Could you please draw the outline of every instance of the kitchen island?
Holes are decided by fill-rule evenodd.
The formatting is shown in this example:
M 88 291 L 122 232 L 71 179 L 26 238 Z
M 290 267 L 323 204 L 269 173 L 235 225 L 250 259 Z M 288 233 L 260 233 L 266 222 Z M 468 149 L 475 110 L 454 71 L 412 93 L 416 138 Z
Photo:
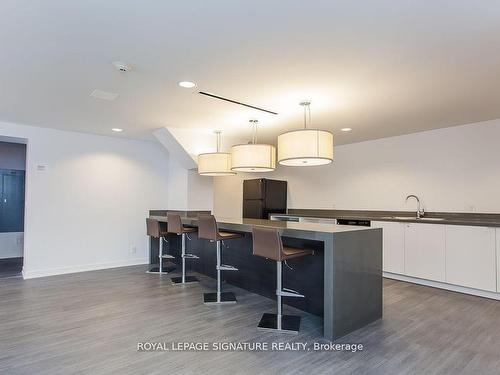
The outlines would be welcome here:
M 307 297 L 303 299 L 291 298 L 285 299 L 284 303 L 323 317 L 323 331 L 325 339 L 334 340 L 377 320 L 382 317 L 382 229 L 378 228 L 309 223 L 288 222 L 254 219 L 230 218 L 217 217 L 218 227 L 222 230 L 243 233 L 243 238 L 228 241 L 229 248 L 223 248 L 224 263 L 234 265 L 239 271 L 224 274 L 226 283 L 275 299 L 276 282 L 275 263 L 252 255 L 252 238 L 251 233 L 254 226 L 272 227 L 278 229 L 285 245 L 315 249 L 315 255 L 288 262 L 293 270 L 284 267 L 284 286 L 299 291 Z M 197 255 L 201 259 L 189 261 L 188 268 L 211 277 L 215 277 L 215 244 L 199 239 L 195 233 L 187 243 L 187 252 Z M 172 235 L 169 239 L 168 253 L 178 257 L 180 246 L 179 236 Z M 184 225 L 197 227 L 197 218 L 184 216 L 182 220 Z M 167 216 L 150 215 L 150 217 L 163 223 L 167 222 Z M 153 242 L 151 260 L 156 259 L 157 247 Z

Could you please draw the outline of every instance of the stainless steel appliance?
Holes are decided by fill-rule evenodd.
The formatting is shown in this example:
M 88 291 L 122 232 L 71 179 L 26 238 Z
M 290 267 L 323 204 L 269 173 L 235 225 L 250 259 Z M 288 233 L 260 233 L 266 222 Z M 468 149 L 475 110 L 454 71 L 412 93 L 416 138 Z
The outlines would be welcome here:
M 367 226 L 367 227 L 371 226 L 371 222 L 370 220 L 358 219 L 337 219 L 337 224 L 339 225 L 343 225 L 362 226 Z

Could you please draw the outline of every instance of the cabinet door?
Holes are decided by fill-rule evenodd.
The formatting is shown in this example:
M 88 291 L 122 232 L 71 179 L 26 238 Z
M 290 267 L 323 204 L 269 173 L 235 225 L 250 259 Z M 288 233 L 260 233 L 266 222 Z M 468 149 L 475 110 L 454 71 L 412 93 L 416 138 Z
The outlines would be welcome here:
M 494 228 L 446 225 L 446 282 L 452 284 L 490 291 L 496 291 L 496 265 L 495 232 Z
M 264 199 L 265 185 L 263 179 L 256 179 L 252 180 L 243 180 L 243 199 L 245 200 Z
M 404 232 L 405 224 L 397 222 L 385 222 L 371 221 L 371 227 L 379 227 L 383 229 L 383 271 L 393 273 L 404 274 L 405 270 L 404 258 L 404 248 L 405 244 L 404 239 Z
M 409 276 L 436 281 L 445 282 L 445 229 L 444 225 L 432 224 L 406 223 L 405 226 L 405 273 Z
M 244 200 L 243 203 L 243 217 L 245 218 L 266 219 L 268 218 L 264 216 L 264 212 L 263 201 L 261 200 Z

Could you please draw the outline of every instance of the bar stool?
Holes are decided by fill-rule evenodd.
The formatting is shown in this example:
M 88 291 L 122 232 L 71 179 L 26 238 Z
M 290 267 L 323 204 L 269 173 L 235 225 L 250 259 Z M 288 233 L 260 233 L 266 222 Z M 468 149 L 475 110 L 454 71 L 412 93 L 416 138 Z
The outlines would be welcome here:
M 194 233 L 198 230 L 196 228 L 188 227 L 183 226 L 180 215 L 171 213 L 167 213 L 168 233 L 173 233 L 181 236 L 181 251 L 182 273 L 182 277 L 175 277 L 171 278 L 172 283 L 176 285 L 182 285 L 190 283 L 195 283 L 199 282 L 198 278 L 191 276 L 186 276 L 186 259 L 198 259 L 199 257 L 195 255 L 191 254 L 186 254 L 186 238 L 189 233 Z
M 162 231 L 160 225 L 159 221 L 151 218 L 146 218 L 147 235 L 151 237 L 159 239 L 159 267 L 154 267 L 150 269 L 147 273 L 154 273 L 165 274 L 169 273 L 175 269 L 174 267 L 164 268 L 163 265 L 163 259 L 174 259 L 174 257 L 170 255 L 163 253 L 163 241 L 168 242 L 166 239 L 168 232 Z
M 214 215 L 199 215 L 198 220 L 198 238 L 202 239 L 206 239 L 212 242 L 216 242 L 217 250 L 217 264 L 216 268 L 217 272 L 217 292 L 213 293 L 204 293 L 204 304 L 217 304 L 236 303 L 236 298 L 233 292 L 221 292 L 221 271 L 237 271 L 238 269 L 232 266 L 222 264 L 222 258 L 221 243 L 227 240 L 239 238 L 243 236 L 237 233 L 223 232 L 218 231 L 217 224 Z
M 276 261 L 277 265 L 277 286 L 276 290 L 277 300 L 277 314 L 264 313 L 258 325 L 258 330 L 277 331 L 288 333 L 298 333 L 300 328 L 300 316 L 290 315 L 282 315 L 282 297 L 299 297 L 303 298 L 305 296 L 293 290 L 282 287 L 282 262 L 288 260 L 314 254 L 312 250 L 287 247 L 283 246 L 281 238 L 276 228 L 253 227 L 252 231 L 253 239 L 253 254 L 259 256 Z

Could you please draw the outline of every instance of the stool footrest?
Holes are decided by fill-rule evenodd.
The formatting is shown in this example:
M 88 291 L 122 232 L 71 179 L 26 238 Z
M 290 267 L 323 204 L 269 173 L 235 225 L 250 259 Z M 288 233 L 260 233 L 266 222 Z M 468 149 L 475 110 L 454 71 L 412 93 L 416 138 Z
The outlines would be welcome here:
M 221 265 L 216 267 L 217 270 L 226 271 L 238 271 L 238 269 L 236 267 L 228 265 Z
M 197 256 L 193 254 L 186 254 L 182 257 L 188 259 L 199 259 L 199 256 Z
M 304 298 L 305 296 L 294 290 L 286 288 L 283 288 L 281 291 L 279 290 L 276 291 L 276 295 L 278 295 L 286 297 L 297 297 Z
M 162 254 L 162 258 L 167 259 L 175 259 L 175 257 L 173 256 L 168 254 L 164 254 L 163 256 Z

